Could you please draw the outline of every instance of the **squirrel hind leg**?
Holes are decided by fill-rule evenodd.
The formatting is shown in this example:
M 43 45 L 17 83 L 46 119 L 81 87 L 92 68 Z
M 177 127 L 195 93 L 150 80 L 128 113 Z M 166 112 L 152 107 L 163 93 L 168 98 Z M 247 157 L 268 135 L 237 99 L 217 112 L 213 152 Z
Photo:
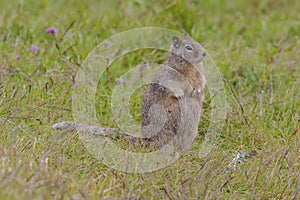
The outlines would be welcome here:
M 150 122 L 148 125 L 144 126 L 142 126 L 142 133 L 144 138 L 150 138 L 154 136 L 161 131 L 161 130 L 168 119 L 167 114 L 164 107 L 162 105 L 158 104 L 153 104 L 150 108 L 148 114 L 149 119 L 150 117 Z

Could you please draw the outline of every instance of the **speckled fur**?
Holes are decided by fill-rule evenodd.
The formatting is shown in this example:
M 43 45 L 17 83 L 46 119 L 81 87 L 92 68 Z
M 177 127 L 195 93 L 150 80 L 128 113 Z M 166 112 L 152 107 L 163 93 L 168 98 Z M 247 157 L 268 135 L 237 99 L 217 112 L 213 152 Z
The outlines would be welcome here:
M 153 117 L 153 112 L 150 112 L 151 105 L 160 104 L 164 108 L 167 118 L 166 122 L 163 127 L 155 136 L 145 139 L 146 142 L 158 147 L 162 146 L 168 142 L 178 133 L 178 129 L 180 125 L 181 113 L 181 109 L 180 104 L 181 98 L 192 98 L 197 101 L 189 101 L 191 104 L 191 109 L 194 113 L 191 115 L 195 116 L 195 120 L 191 122 L 196 128 L 200 117 L 203 98 L 203 90 L 205 86 L 205 79 L 201 63 L 206 54 L 201 45 L 193 40 L 189 36 L 185 36 L 182 40 L 176 37 L 173 41 L 168 58 L 164 66 L 159 69 L 154 78 L 152 83 L 148 85 L 147 89 L 142 100 L 142 130 L 150 124 L 152 118 L 153 120 L 156 116 Z M 192 55 L 186 56 L 184 51 L 186 51 L 185 46 L 188 45 L 193 46 L 193 50 Z M 176 96 L 176 92 L 181 91 L 183 91 L 184 96 L 180 97 Z M 201 92 L 192 93 L 197 90 Z
M 70 131 L 76 130 L 81 132 L 99 136 L 112 137 L 116 135 L 127 138 L 134 143 L 140 143 L 155 147 L 161 147 L 165 144 L 171 141 L 175 141 L 175 146 L 184 151 L 191 143 L 197 134 L 197 129 L 201 111 L 203 98 L 204 94 L 205 80 L 202 67 L 202 61 L 205 57 L 206 53 L 201 45 L 186 35 L 181 39 L 175 36 L 173 37 L 170 52 L 164 65 L 158 71 L 153 79 L 152 83 L 148 85 L 147 89 L 142 100 L 142 114 L 141 127 L 144 138 L 138 138 L 126 132 L 119 132 L 114 128 L 107 128 L 95 126 L 90 126 L 74 122 L 61 122 L 53 125 L 54 129 Z

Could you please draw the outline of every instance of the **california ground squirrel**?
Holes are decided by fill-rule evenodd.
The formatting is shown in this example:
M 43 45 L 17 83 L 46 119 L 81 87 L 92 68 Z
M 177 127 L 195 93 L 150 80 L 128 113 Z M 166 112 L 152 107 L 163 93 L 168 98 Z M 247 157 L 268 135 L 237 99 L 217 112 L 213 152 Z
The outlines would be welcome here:
M 141 139 L 143 143 L 151 146 L 160 147 L 169 142 L 172 138 L 178 134 L 178 130 L 181 125 L 182 112 L 181 101 L 189 102 L 188 109 L 192 112 L 187 121 L 189 123 L 184 125 L 192 131 L 194 135 L 197 135 L 197 130 L 204 94 L 204 89 L 206 81 L 204 75 L 202 63 L 206 53 L 202 46 L 187 35 L 186 35 L 181 39 L 176 36 L 173 36 L 172 43 L 168 57 L 165 63 L 158 71 L 154 77 L 152 83 L 148 85 L 142 101 L 142 121 L 141 119 L 142 135 L 145 137 Z M 112 136 L 116 134 L 116 129 L 110 128 L 103 128 L 95 126 L 87 126 L 73 122 L 63 122 L 53 125 L 53 128 L 69 130 L 75 129 L 88 132 L 95 135 Z M 127 137 L 136 141 L 135 137 L 127 133 L 118 133 L 122 137 Z M 165 116 L 164 120 L 161 116 Z

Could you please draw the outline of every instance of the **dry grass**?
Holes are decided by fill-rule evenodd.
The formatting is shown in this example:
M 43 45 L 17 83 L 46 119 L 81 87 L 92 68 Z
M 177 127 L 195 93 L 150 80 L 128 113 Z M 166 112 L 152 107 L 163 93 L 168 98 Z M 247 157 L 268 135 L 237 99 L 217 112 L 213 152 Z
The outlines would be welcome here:
M 300 17 L 297 10 L 300 6 L 299 1 L 228 1 L 201 2 L 195 1 L 135 1 L 131 2 L 119 1 L 100 2 L 96 1 L 80 1 L 56 2 L 44 1 L 36 2 L 28 0 L 15 3 L 1 0 L 0 25 L 0 183 L 0 199 L 114 199 L 300 199 L 300 134 L 299 130 L 300 96 L 300 69 L 299 65 L 300 43 Z M 57 132 L 50 127 L 56 122 L 72 120 L 71 103 L 71 91 L 76 73 L 85 57 L 95 45 L 111 35 L 132 28 L 145 26 L 165 27 L 190 33 L 192 37 L 201 42 L 222 72 L 226 80 L 228 101 L 231 107 L 227 112 L 227 119 L 217 146 L 206 158 L 199 158 L 197 150 L 207 126 L 207 117 L 204 112 L 199 128 L 199 138 L 187 153 L 169 167 L 152 173 L 140 174 L 124 173 L 111 169 L 95 159 L 84 147 L 75 133 Z M 139 62 L 135 59 L 144 53 L 137 52 L 121 61 L 129 67 L 118 69 L 118 64 L 105 74 L 104 78 L 100 81 L 97 108 L 102 115 L 101 124 L 106 125 L 113 125 L 109 103 L 114 80 Z M 227 166 L 239 150 L 249 151 L 256 150 L 258 154 L 238 165 L 236 171 Z M 58 29 L 58 34 L 54 36 L 46 34 L 44 30 L 52 25 Z M 36 45 L 40 48 L 36 54 L 29 50 L 31 45 Z M 139 98 L 132 98 L 133 107 L 139 105 Z

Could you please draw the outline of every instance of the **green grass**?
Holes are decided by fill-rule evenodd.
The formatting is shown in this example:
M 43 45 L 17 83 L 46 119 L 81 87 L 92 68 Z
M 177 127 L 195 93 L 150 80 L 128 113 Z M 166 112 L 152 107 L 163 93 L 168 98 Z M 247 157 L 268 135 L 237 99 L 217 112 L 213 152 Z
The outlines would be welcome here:
M 295 0 L 211 1 L 145 1 L 141 0 L 131 1 L 35 1 L 30 0 L 17 2 L 1 1 L 0 24 L 0 193 L 0 199 L 97 199 L 101 198 L 157 199 L 300 199 L 300 134 L 299 130 L 300 96 L 300 17 L 299 12 L 300 2 Z M 96 45 L 113 34 L 134 28 L 149 26 L 163 27 L 189 33 L 192 37 L 202 43 L 221 71 L 226 80 L 227 96 L 230 107 L 227 111 L 226 122 L 216 148 L 205 158 L 198 158 L 198 150 L 207 126 L 207 111 L 204 110 L 199 128 L 199 137 L 188 152 L 169 167 L 152 173 L 140 174 L 123 173 L 109 168 L 98 161 L 88 152 L 80 141 L 76 133 L 61 133 L 52 129 L 51 125 L 60 121 L 72 120 L 72 88 L 77 70 L 88 54 Z M 100 81 L 97 97 L 97 109 L 102 116 L 100 124 L 114 126 L 110 105 L 111 91 L 115 84 L 114 80 L 140 62 L 141 56 L 147 56 L 151 51 L 138 51 L 115 63 Z M 228 169 L 228 164 L 239 150 L 250 151 L 257 150 L 257 155 L 237 166 L 236 171 Z M 136 120 L 140 120 L 139 111 L 140 99 L 137 93 L 131 100 L 133 113 Z M 44 33 L 45 29 L 53 26 L 59 30 L 55 37 Z M 32 53 L 29 49 L 31 45 L 37 45 L 39 49 L 38 53 Z M 20 60 L 15 59 L 20 54 Z

